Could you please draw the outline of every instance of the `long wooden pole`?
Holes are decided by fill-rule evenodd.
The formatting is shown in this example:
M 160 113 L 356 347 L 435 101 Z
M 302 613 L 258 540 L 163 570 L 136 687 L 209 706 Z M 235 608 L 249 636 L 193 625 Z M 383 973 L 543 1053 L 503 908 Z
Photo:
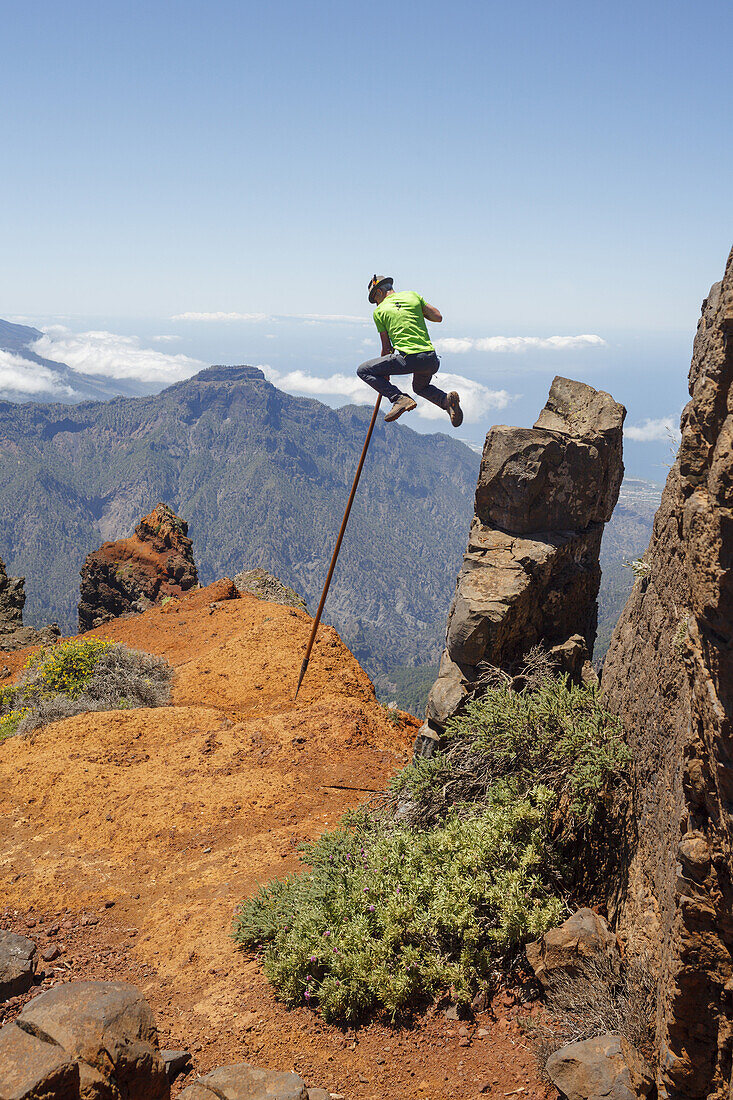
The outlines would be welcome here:
M 308 666 L 319 625 L 343 539 L 370 442 L 375 425 L 382 396 L 378 395 L 350 493 L 339 533 L 320 600 L 309 639 L 305 656 L 301 667 L 294 698 L 296 699 Z

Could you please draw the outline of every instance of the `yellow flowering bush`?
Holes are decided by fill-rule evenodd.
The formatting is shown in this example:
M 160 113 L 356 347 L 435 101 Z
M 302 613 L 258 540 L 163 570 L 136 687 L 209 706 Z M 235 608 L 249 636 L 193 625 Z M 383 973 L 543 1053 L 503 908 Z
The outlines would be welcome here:
M 97 638 L 81 638 L 42 648 L 29 658 L 24 667 L 18 684 L 0 688 L 0 741 L 19 733 L 27 733 L 56 720 L 84 712 L 161 706 L 168 701 L 171 668 L 163 659 Z
M 28 686 L 34 695 L 39 691 L 44 695 L 49 696 L 63 694 L 71 698 L 75 698 L 81 695 L 92 676 L 101 655 L 112 647 L 112 643 L 98 638 L 72 640 L 50 647 L 43 647 L 25 663 L 24 670 L 36 673 L 29 679 Z

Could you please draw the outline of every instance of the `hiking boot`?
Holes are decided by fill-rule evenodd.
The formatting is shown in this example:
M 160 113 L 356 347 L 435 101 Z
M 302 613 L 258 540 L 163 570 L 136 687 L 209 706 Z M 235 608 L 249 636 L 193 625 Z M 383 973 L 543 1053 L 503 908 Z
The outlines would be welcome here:
M 458 392 L 452 391 L 447 394 L 446 402 L 446 406 L 451 422 L 454 427 L 459 427 L 463 421 L 463 412 L 460 406 L 460 400 Z
M 385 422 L 391 422 L 399 418 L 405 412 L 413 411 L 416 407 L 416 402 L 405 393 L 395 400 L 390 411 L 384 417 Z

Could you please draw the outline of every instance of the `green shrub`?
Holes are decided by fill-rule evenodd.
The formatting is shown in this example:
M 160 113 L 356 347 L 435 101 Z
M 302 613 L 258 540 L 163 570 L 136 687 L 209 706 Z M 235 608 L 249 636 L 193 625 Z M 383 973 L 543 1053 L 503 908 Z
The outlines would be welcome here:
M 171 669 L 163 659 L 97 638 L 73 640 L 41 649 L 27 661 L 18 684 L 0 689 L 0 740 L 18 733 L 27 733 L 50 722 L 84 712 L 162 705 L 168 700 Z
M 267 976 L 286 1002 L 317 1004 L 325 1019 L 353 1019 L 369 1009 L 386 1008 L 393 1016 L 448 988 L 457 1001 L 469 1001 L 479 986 L 487 984 L 497 967 L 513 960 L 524 944 L 557 922 L 566 908 L 568 840 L 591 821 L 609 783 L 622 779 L 629 760 L 617 722 L 604 711 L 593 688 L 576 688 L 564 679 L 546 681 L 535 691 L 491 690 L 450 725 L 445 751 L 433 760 L 420 760 L 401 771 L 379 801 L 345 817 L 340 828 L 303 847 L 301 859 L 311 870 L 267 885 L 237 910 L 233 936 L 242 947 L 259 952 Z
M 517 692 L 503 688 L 487 690 L 483 698 L 469 703 L 463 714 L 448 723 L 443 749 L 436 757 L 401 771 L 391 783 L 391 809 L 398 805 L 403 819 L 418 827 L 430 827 L 454 807 L 461 813 L 473 813 L 497 779 L 513 776 L 524 790 L 541 783 L 555 792 L 569 826 L 589 825 L 593 820 L 604 792 L 616 776 L 622 777 L 630 760 L 619 720 L 603 708 L 597 687 L 575 685 L 565 676 L 555 679 L 546 678 L 536 690 Z
M 478 984 L 487 978 L 497 958 L 555 924 L 563 907 L 560 899 L 551 896 L 543 880 L 548 813 L 554 797 L 539 787 L 532 797 L 519 795 L 514 784 L 497 784 L 484 811 L 472 820 L 449 819 L 442 827 L 419 833 L 398 829 L 383 834 L 338 830 L 303 848 L 303 858 L 312 871 L 267 886 L 241 908 L 235 923 L 235 937 L 244 947 L 264 946 L 264 970 L 280 994 L 291 1004 L 317 1000 L 324 1017 L 352 1019 L 365 1010 L 381 1004 L 394 1015 L 415 1000 L 451 987 L 457 1000 L 470 1000 Z

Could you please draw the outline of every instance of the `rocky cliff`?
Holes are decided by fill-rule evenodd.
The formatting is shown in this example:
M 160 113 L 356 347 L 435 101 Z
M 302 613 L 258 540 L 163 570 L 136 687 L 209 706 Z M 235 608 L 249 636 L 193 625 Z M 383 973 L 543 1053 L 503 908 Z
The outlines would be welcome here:
M 599 552 L 604 523 L 611 517 L 623 475 L 622 428 L 625 410 L 607 394 L 560 376 L 553 381 L 548 401 L 533 428 L 493 427 L 486 439 L 475 498 L 475 515 L 449 615 L 445 647 L 438 676 L 429 697 L 422 747 L 429 751 L 431 734 L 438 737 L 446 722 L 479 685 L 486 664 L 510 669 L 536 643 L 555 648 L 560 663 L 574 675 L 579 676 L 592 651 L 596 624 L 596 602 L 600 581 Z
M 186 521 L 181 520 L 166 504 L 158 504 L 154 510 L 139 522 L 132 537 L 106 543 L 98 550 L 88 555 L 81 572 L 79 615 L 79 629 L 84 632 L 126 613 L 143 611 L 166 598 L 179 596 L 199 583 Z
M 0 650 L 10 651 L 33 645 L 52 643 L 60 634 L 58 627 L 54 624 L 38 630 L 23 625 L 23 610 L 26 598 L 24 577 L 9 577 L 2 559 L 0 559 Z
M 733 574 L 733 252 L 722 282 L 714 285 L 703 307 L 694 346 L 689 382 L 691 399 L 683 412 L 680 454 L 668 477 L 651 540 L 630 599 L 611 640 L 602 680 L 608 705 L 622 717 L 635 761 L 635 774 L 627 821 L 630 849 L 619 867 L 618 929 L 630 953 L 648 957 L 659 978 L 657 1038 L 660 1055 L 658 1088 L 662 1097 L 729 1097 L 733 1032 L 733 863 L 730 813 L 733 809 Z

